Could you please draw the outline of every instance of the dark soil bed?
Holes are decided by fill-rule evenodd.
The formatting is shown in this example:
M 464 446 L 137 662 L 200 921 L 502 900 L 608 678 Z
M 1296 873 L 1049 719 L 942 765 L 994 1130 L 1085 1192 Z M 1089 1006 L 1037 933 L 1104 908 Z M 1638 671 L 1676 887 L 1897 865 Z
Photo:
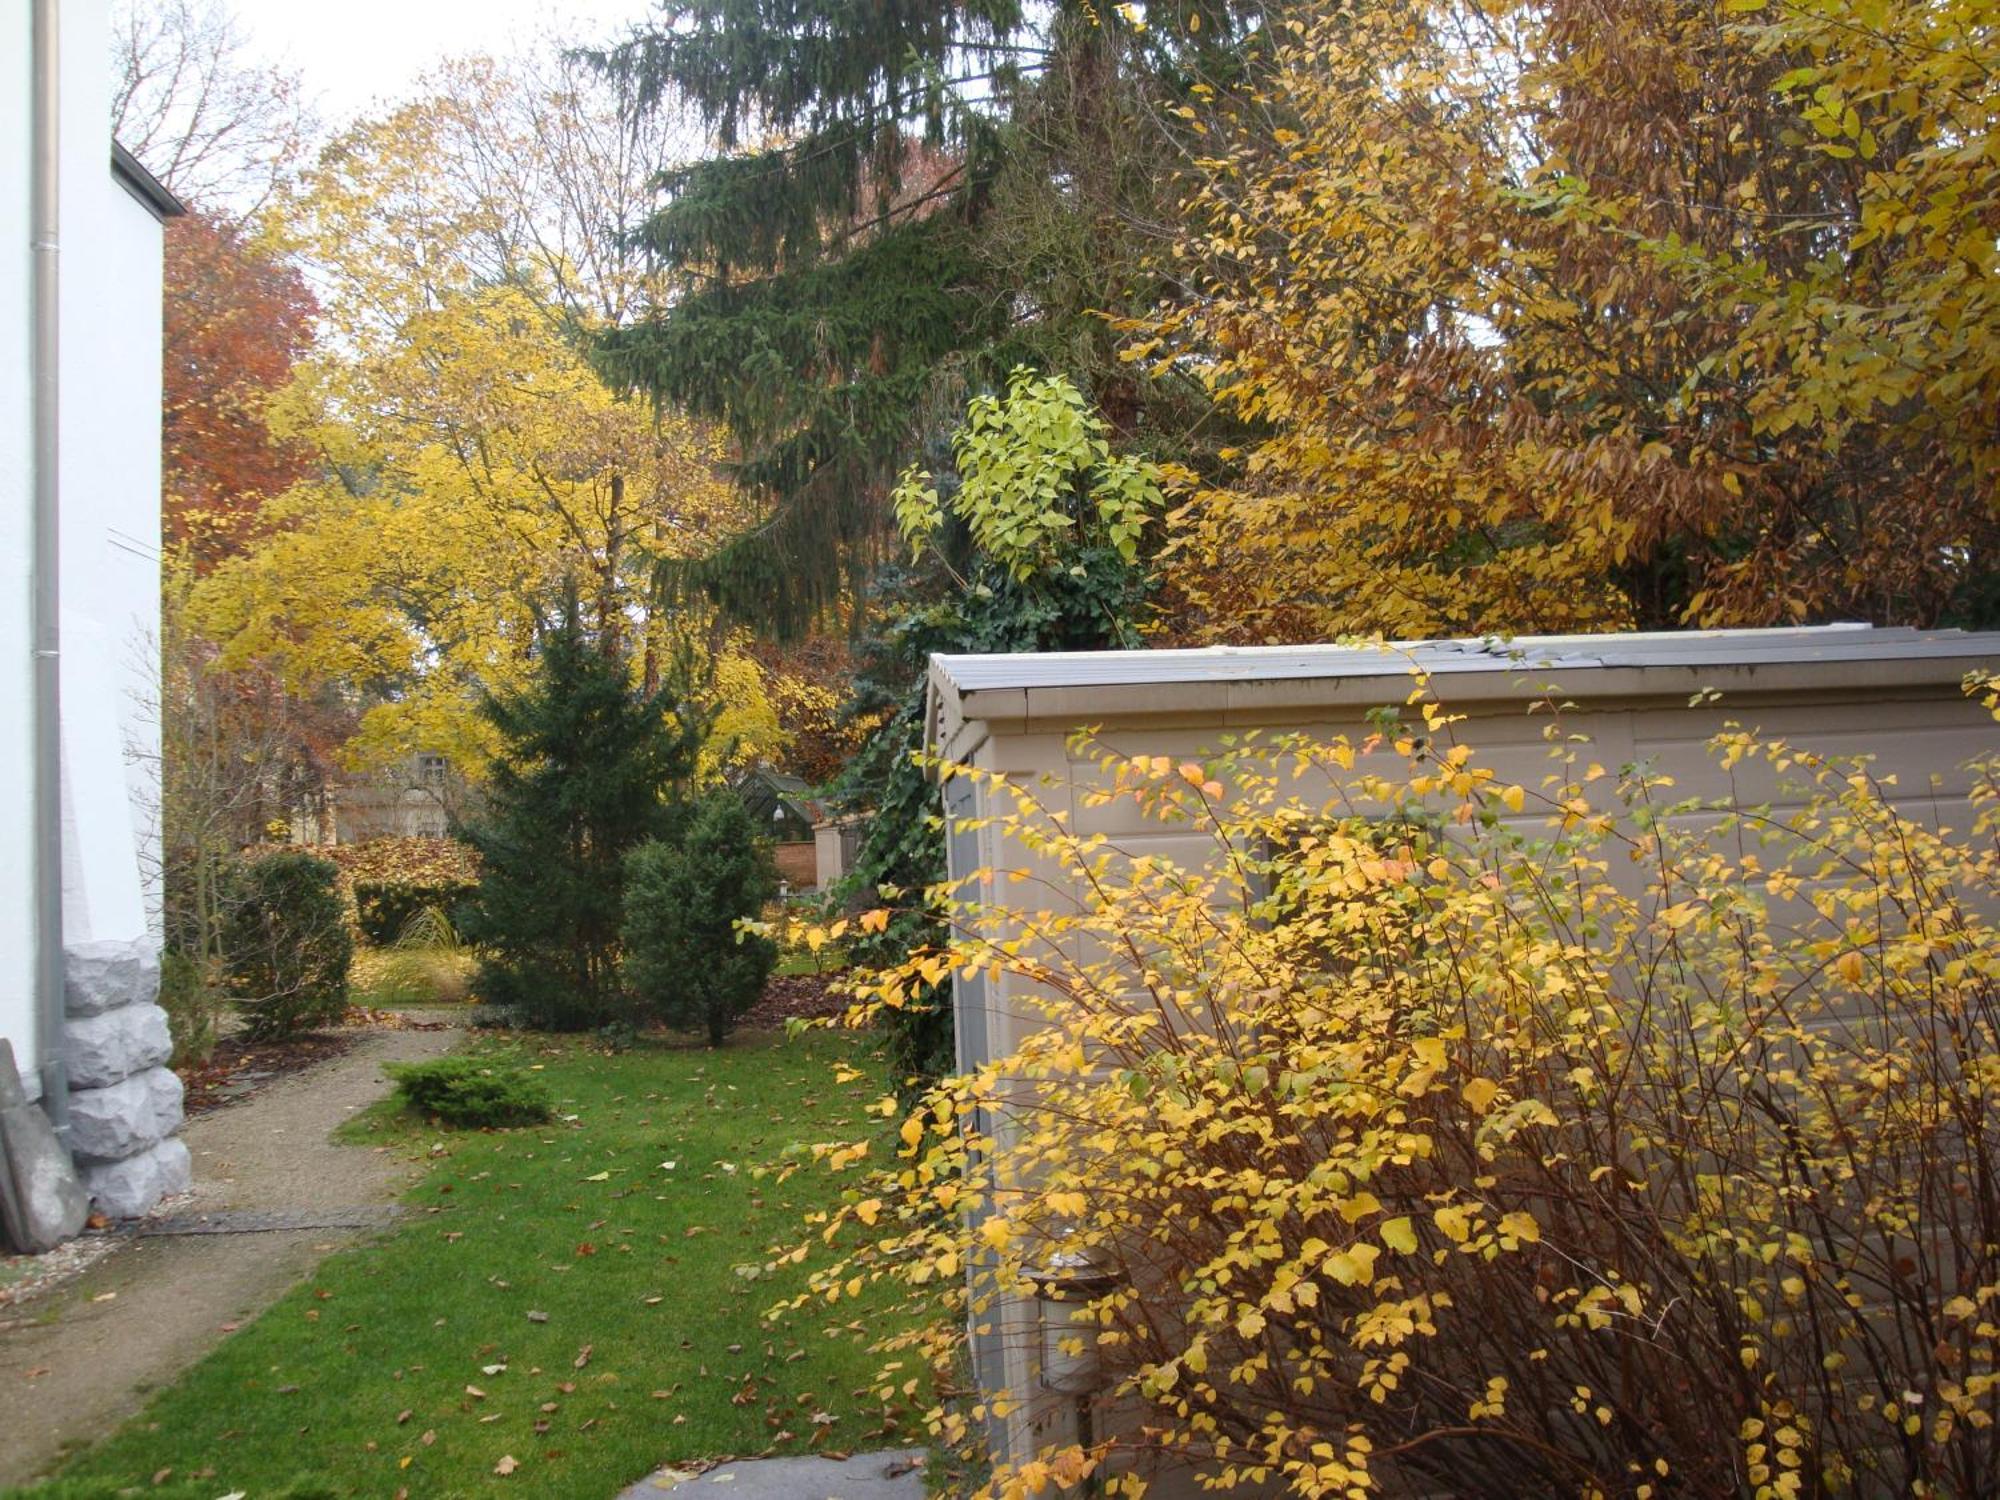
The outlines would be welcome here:
M 832 975 L 772 976 L 757 1004 L 742 1018 L 741 1025 L 752 1028 L 780 1028 L 793 1019 L 814 1019 L 840 1015 L 853 1003 L 851 997 L 829 993 Z
M 346 1054 L 360 1036 L 359 1029 L 344 1028 L 338 1031 L 308 1033 L 279 1041 L 254 1041 L 238 1036 L 220 1038 L 208 1062 L 178 1070 L 186 1089 L 185 1111 L 191 1117 L 246 1098 L 274 1080 Z
M 449 1022 L 427 1020 L 404 1013 L 350 1006 L 338 1028 L 272 1041 L 253 1041 L 239 1034 L 221 1037 L 207 1063 L 178 1069 L 185 1088 L 185 1112 L 192 1117 L 250 1096 L 272 1081 L 344 1055 L 365 1031 L 375 1029 L 444 1030 Z

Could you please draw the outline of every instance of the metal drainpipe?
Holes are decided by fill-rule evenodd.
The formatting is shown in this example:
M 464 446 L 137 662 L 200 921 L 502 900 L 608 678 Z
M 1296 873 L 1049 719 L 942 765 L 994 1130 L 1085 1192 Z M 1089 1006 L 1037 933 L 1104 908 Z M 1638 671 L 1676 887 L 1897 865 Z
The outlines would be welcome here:
M 69 1087 L 63 1052 L 64 1025 L 60 687 L 60 553 L 58 385 L 59 321 L 59 0 L 33 0 L 33 178 L 32 182 L 34 531 L 32 565 L 34 664 L 33 743 L 36 918 L 36 983 L 40 1014 L 42 1103 L 60 1135 L 67 1143 Z

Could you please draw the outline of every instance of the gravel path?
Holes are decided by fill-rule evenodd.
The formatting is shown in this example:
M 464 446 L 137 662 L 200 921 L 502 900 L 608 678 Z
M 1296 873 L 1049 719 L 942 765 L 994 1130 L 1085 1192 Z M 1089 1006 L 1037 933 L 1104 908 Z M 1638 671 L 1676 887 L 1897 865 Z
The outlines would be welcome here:
M 61 1289 L 0 1313 L 0 1485 L 20 1483 L 44 1474 L 68 1453 L 104 1435 L 139 1410 L 150 1392 L 167 1383 L 310 1272 L 322 1256 L 353 1238 L 357 1230 L 315 1228 L 252 1233 L 167 1235 L 136 1237 Z M 381 1030 L 364 1037 L 347 1056 L 287 1079 L 244 1102 L 194 1119 L 182 1133 L 194 1158 L 194 1197 L 174 1217 L 259 1212 L 364 1220 L 368 1208 L 390 1203 L 418 1169 L 387 1150 L 335 1145 L 329 1133 L 387 1091 L 381 1063 L 435 1056 L 455 1044 L 456 1031 Z

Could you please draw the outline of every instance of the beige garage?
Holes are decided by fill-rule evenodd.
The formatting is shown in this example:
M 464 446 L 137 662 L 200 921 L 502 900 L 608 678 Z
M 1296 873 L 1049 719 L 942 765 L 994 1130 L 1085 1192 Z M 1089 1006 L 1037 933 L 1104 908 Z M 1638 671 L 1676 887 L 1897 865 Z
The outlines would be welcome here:
M 1118 849 L 1196 861 L 1213 852 L 1210 841 L 1149 822 L 1130 799 L 1101 806 L 1086 794 L 1101 783 L 1093 755 L 1074 743 L 1082 730 L 1116 753 L 1200 760 L 1230 733 L 1255 728 L 1363 738 L 1372 712 L 1405 704 L 1416 671 L 1448 710 L 1467 716 L 1455 731 L 1500 778 L 1529 782 L 1546 768 L 1548 705 L 1562 702 L 1565 732 L 1589 737 L 1592 757 L 1612 766 L 1645 761 L 1670 774 L 1690 796 L 1720 796 L 1730 789 L 1707 743 L 1729 723 L 1836 755 L 1871 755 L 1907 809 L 1961 828 L 1968 822 L 1966 761 L 1992 747 L 1994 720 L 1963 691 L 1968 673 L 2000 668 L 2000 634 L 1833 626 L 1791 629 L 1436 641 L 1381 647 L 1312 646 L 1022 655 L 937 655 L 930 662 L 928 748 L 940 759 L 1036 784 L 1038 797 L 1080 833 L 1104 832 Z M 944 781 L 950 872 L 955 879 L 1035 864 L 1032 853 L 1008 846 L 989 816 L 1001 812 L 992 788 L 960 777 Z M 961 1067 L 1007 1053 L 1033 1019 L 1003 976 L 956 982 L 955 1010 Z M 975 1375 L 987 1391 L 1046 1392 L 1032 1306 L 1008 1310 L 974 1344 Z M 1063 1436 L 1076 1411 L 1071 1402 L 1044 1394 L 991 1426 L 997 1456 L 1020 1458 Z M 964 894 L 991 907 L 1027 901 L 1016 884 L 981 876 Z M 1784 805 L 1776 782 L 1746 785 L 1739 771 L 1737 795 Z

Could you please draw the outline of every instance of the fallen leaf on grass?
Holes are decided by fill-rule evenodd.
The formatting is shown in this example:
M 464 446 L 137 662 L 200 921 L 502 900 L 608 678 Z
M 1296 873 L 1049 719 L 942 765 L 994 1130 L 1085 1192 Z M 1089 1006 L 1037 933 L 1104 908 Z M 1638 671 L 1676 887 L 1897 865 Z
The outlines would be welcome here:
M 608 1181 L 611 1175 L 608 1170 L 587 1176 L 581 1180 L 587 1182 L 597 1182 Z
M 508 1367 L 504 1362 L 482 1366 L 482 1374 L 489 1376 L 495 1376 L 506 1372 Z
M 409 1409 L 405 1409 L 398 1414 L 395 1420 L 398 1425 L 406 1424 L 411 1418 L 414 1413 Z
M 526 1314 L 527 1321 L 540 1324 L 549 1322 L 549 1315 L 546 1311 L 536 1310 L 529 1310 Z
M 580 1370 L 586 1367 L 591 1359 L 593 1348 L 592 1344 L 585 1344 L 580 1349 L 572 1364 L 574 1368 Z
M 493 1471 L 496 1475 L 507 1476 L 515 1472 L 519 1465 L 518 1461 L 511 1455 L 505 1455 L 495 1465 Z
M 487 1392 L 477 1387 L 469 1384 L 464 1387 L 465 1394 L 476 1400 L 482 1400 L 486 1398 Z

